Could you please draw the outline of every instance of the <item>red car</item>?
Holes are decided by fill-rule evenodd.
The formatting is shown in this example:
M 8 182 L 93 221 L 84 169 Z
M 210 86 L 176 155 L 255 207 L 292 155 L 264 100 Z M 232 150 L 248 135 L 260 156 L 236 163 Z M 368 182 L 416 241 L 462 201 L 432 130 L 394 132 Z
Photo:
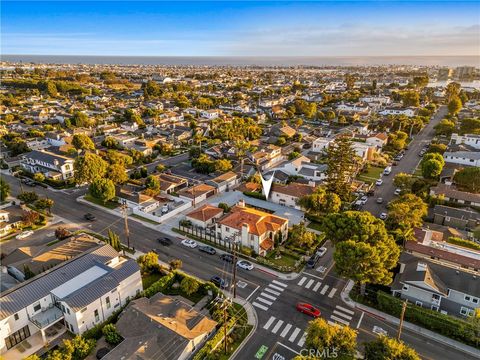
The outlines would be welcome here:
M 315 318 L 319 317 L 321 314 L 320 310 L 316 308 L 310 304 L 306 303 L 297 303 L 296 307 L 297 311 L 298 311 L 311 316 Z

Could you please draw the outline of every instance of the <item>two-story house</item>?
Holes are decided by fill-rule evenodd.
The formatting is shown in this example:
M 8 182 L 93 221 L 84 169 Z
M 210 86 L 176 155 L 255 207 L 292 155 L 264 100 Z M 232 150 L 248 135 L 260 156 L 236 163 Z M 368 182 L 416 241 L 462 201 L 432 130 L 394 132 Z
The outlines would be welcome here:
M 74 176 L 74 159 L 47 151 L 35 151 L 35 150 L 22 155 L 22 158 L 20 164 L 22 168 L 31 173 L 43 173 L 48 178 L 59 180 L 65 180 Z
M 455 133 L 451 135 L 451 143 L 458 144 L 456 145 L 464 144 L 480 150 L 480 135 L 472 134 L 459 135 Z
M 285 185 L 273 184 L 269 197 L 269 201 L 280 205 L 289 207 L 301 210 L 301 208 L 298 204 L 299 199 L 305 196 L 310 195 L 314 192 L 314 187 L 309 185 L 297 183 L 292 183 Z
M 462 165 L 480 167 L 480 151 L 457 151 L 453 152 L 444 152 L 443 156 L 446 163 L 450 163 Z

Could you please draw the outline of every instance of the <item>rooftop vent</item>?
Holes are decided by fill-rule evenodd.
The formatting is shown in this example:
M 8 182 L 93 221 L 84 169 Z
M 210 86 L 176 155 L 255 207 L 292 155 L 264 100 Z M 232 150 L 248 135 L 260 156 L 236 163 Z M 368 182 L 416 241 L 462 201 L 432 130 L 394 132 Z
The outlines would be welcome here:
M 426 271 L 427 269 L 427 264 L 422 262 L 419 262 L 417 265 L 417 266 L 416 270 L 419 271 Z

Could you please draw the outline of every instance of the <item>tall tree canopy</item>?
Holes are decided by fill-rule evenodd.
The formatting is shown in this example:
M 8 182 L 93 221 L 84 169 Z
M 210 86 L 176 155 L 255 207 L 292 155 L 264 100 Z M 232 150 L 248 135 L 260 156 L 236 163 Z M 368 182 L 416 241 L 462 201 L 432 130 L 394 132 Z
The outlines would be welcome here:
M 90 183 L 99 178 L 104 178 L 108 167 L 108 163 L 99 156 L 93 153 L 88 152 L 81 156 L 77 157 L 74 164 L 75 173 L 74 177 L 77 184 L 81 184 Z
M 339 137 L 328 147 L 327 154 L 327 188 L 329 192 L 337 194 L 343 201 L 349 200 L 351 193 L 351 182 L 357 169 L 358 162 L 356 154 L 352 148 L 350 139 L 343 137 Z

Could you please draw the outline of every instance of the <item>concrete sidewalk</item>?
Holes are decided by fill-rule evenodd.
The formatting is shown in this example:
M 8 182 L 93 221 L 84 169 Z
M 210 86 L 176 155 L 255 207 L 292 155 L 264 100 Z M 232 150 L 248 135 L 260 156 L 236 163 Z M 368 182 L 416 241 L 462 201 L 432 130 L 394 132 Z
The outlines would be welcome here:
M 247 336 L 235 351 L 230 357 L 230 360 L 232 360 L 236 358 L 243 348 L 249 341 L 256 331 L 258 326 L 258 317 L 256 311 L 252 305 L 246 300 L 242 298 L 236 297 L 238 298 L 233 299 L 234 302 L 243 306 L 246 311 L 247 315 L 247 324 L 254 326 L 250 332 Z
M 415 333 L 419 334 L 432 340 L 448 346 L 457 350 L 463 352 L 480 359 L 480 350 L 434 332 L 414 324 L 404 321 L 403 327 Z M 400 319 L 375 309 L 359 303 L 351 299 L 349 295 L 354 285 L 354 281 L 350 280 L 349 281 L 341 293 L 342 300 L 349 306 L 372 315 L 384 321 L 397 326 L 399 325 Z

